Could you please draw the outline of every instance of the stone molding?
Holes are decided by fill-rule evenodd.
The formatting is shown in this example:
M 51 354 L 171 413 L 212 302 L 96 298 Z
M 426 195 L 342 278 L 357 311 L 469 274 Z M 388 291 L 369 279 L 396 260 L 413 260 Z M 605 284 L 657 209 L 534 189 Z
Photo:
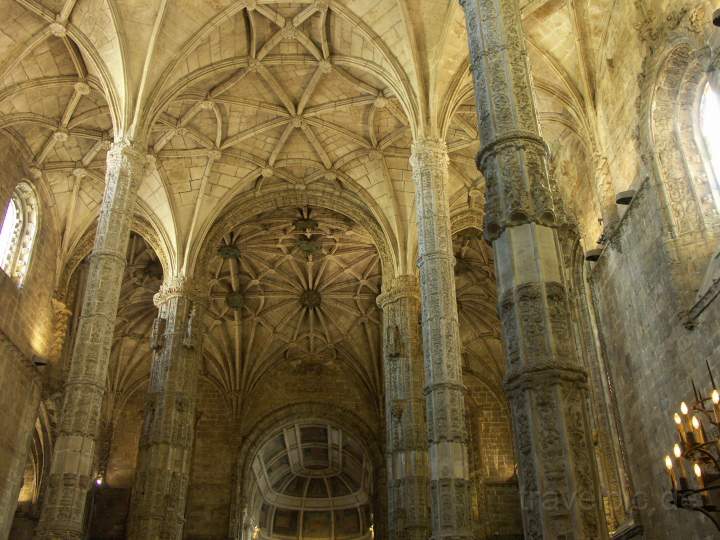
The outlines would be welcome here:
M 419 301 L 420 297 L 418 279 L 414 276 L 407 276 L 399 276 L 394 278 L 388 287 L 383 287 L 383 292 L 377 296 L 376 300 L 378 307 L 384 310 L 388 305 L 399 301 L 399 300 L 407 298 Z
M 206 305 L 208 301 L 207 295 L 202 292 L 191 277 L 183 276 L 175 276 L 165 281 L 158 292 L 153 297 L 154 305 L 159 308 L 173 299 L 180 298 L 187 298 L 194 303 Z

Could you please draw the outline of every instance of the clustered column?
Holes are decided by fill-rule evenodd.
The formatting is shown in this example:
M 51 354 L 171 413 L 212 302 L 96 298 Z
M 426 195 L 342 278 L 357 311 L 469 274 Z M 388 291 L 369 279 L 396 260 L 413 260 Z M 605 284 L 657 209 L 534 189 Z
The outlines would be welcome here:
M 144 150 L 126 141 L 114 143 L 107 155 L 106 184 L 88 275 L 85 295 L 63 402 L 46 495 L 43 504 L 38 536 L 44 539 L 81 539 L 87 494 L 94 480 L 94 461 L 96 440 L 100 423 L 102 406 L 121 284 L 126 262 L 126 254 L 138 183 L 142 177 L 145 160 Z
M 425 387 L 431 475 L 432 538 L 466 538 L 471 536 L 470 509 L 470 487 L 461 356 L 461 348 L 455 290 L 454 267 L 448 198 L 446 192 L 448 177 L 448 157 L 446 143 L 433 139 L 419 139 L 413 143 L 411 160 L 416 196 L 420 278 L 422 298 L 423 339 L 426 383 Z
M 154 354 L 146 403 L 135 484 L 132 496 L 129 539 L 181 539 L 182 535 L 193 448 L 198 381 L 200 369 L 203 306 L 198 294 L 185 279 L 176 279 L 163 286 L 154 300 L 159 309 L 159 316 L 154 323 L 151 344 Z
M 554 196 L 547 168 L 548 149 L 540 134 L 534 105 L 518 0 L 461 0 L 466 16 L 482 143 L 477 162 L 487 181 L 485 237 L 493 243 L 498 281 L 499 314 L 501 318 L 507 359 L 506 389 L 512 408 L 516 451 L 518 459 L 525 534 L 528 539 L 555 538 L 598 539 L 607 537 L 600 497 L 589 424 L 587 377 L 573 345 L 567 293 L 557 230 L 562 214 L 558 198 Z
M 388 507 L 389 539 L 427 540 L 430 533 L 429 504 L 429 474 L 427 432 L 423 386 L 424 379 L 419 329 L 419 292 L 417 279 L 413 276 L 400 276 L 394 280 L 377 299 L 378 306 L 383 310 L 384 358 L 388 467 Z

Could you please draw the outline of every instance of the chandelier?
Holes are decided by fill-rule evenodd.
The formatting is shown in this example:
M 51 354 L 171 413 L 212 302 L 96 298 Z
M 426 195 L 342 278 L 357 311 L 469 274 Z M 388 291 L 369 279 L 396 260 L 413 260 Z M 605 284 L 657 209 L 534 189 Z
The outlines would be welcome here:
M 671 482 L 672 504 L 679 508 L 700 512 L 709 518 L 718 530 L 720 530 L 720 394 L 715 382 L 708 363 L 707 366 L 713 389 L 709 397 L 703 398 L 692 382 L 694 401 L 689 405 L 685 402 L 680 403 L 680 413 L 676 412 L 673 417 L 680 440 L 673 446 L 672 455 L 666 455 L 664 459 L 666 470 Z

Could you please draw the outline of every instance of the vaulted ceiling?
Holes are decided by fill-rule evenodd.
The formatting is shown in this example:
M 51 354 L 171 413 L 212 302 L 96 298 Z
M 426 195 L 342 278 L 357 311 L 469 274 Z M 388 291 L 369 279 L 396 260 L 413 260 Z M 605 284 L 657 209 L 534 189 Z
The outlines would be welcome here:
M 189 270 L 208 230 L 234 199 L 251 198 L 266 191 L 341 187 L 372 210 L 394 250 L 398 273 L 413 271 L 416 255 L 414 192 L 407 156 L 414 134 L 446 135 L 451 155 L 450 196 L 454 211 L 480 204 L 483 182 L 473 163 L 478 141 L 462 8 L 456 0 L 317 1 L 221 0 L 206 2 L 154 0 L 0 0 L 4 21 L 0 38 L 0 128 L 16 141 L 51 206 L 54 219 L 63 234 L 57 266 L 71 259 L 85 233 L 93 228 L 103 191 L 104 155 L 110 141 L 119 135 L 145 139 L 152 159 L 138 190 L 138 213 L 154 226 L 175 272 Z M 592 112 L 602 31 L 613 13 L 605 0 L 525 0 L 521 2 L 543 129 L 557 155 L 565 148 L 592 156 Z M 568 184 L 589 191 L 587 159 L 565 169 Z
M 381 358 L 381 316 L 375 301 L 381 287 L 380 261 L 377 250 L 364 227 L 330 210 L 304 207 L 269 212 L 253 217 L 227 233 L 211 265 L 213 277 L 204 348 L 207 375 L 230 396 L 249 396 L 261 380 L 279 364 L 302 375 L 308 375 L 328 364 L 341 367 L 348 378 L 370 398 L 382 395 Z M 238 413 L 243 403 L 232 404 Z

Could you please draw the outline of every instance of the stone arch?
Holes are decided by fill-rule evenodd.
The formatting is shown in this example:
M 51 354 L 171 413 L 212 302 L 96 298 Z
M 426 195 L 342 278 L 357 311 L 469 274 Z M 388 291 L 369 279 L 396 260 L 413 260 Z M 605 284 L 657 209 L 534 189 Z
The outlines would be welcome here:
M 223 216 L 214 223 L 204 238 L 190 272 L 197 268 L 207 274 L 209 267 L 209 262 L 223 235 L 236 226 L 261 213 L 275 209 L 306 206 L 315 206 L 335 211 L 346 216 L 365 227 L 372 237 L 381 259 L 384 282 L 392 278 L 398 265 L 398 254 L 393 236 L 389 224 L 380 219 L 361 201 L 347 191 L 340 189 L 329 190 L 311 186 L 303 190 L 284 190 L 276 192 L 269 192 L 260 196 L 253 196 L 241 198 L 229 205 Z
M 69 290 L 72 277 L 81 262 L 92 253 L 95 237 L 96 221 L 93 221 L 84 234 L 77 240 L 58 277 L 55 294 L 56 298 L 61 301 L 65 301 Z M 173 274 L 174 266 L 173 252 L 168 245 L 167 240 L 153 223 L 143 216 L 136 214 L 131 225 L 131 231 L 136 232 L 149 244 L 157 256 L 161 263 L 165 279 L 169 279 Z
M 484 213 L 481 207 L 475 208 L 468 208 L 452 214 L 450 219 L 451 221 L 451 233 L 455 235 L 465 230 L 474 229 L 482 233 L 483 229 L 483 225 Z
M 651 158 L 654 171 L 657 176 L 661 195 L 666 208 L 667 228 L 673 236 L 702 230 L 720 222 L 720 215 L 714 201 L 697 134 L 699 100 L 706 80 L 706 70 L 710 63 L 709 51 L 690 36 L 686 36 L 677 40 L 650 60 L 655 63 L 651 85 L 642 92 L 643 107 L 647 115 L 646 132 L 641 142 L 645 154 Z

